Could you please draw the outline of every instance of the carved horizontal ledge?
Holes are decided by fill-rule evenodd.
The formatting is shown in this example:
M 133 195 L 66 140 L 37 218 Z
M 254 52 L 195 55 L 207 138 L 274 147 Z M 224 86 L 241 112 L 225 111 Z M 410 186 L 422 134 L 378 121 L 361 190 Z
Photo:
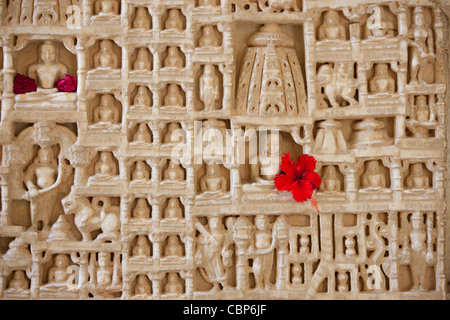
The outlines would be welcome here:
M 235 124 L 254 126 L 266 126 L 270 128 L 276 128 L 274 127 L 283 128 L 290 127 L 298 125 L 311 125 L 313 121 L 313 118 L 308 116 L 301 116 L 297 115 L 282 117 L 271 117 L 249 116 L 237 116 L 235 115 L 231 117 L 231 121 Z

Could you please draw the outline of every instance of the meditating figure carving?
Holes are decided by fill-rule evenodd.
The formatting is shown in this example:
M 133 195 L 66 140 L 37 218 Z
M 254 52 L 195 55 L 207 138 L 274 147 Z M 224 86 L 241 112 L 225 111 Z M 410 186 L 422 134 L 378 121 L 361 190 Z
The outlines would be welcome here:
M 24 270 L 15 270 L 14 273 L 13 278 L 9 281 L 8 288 L 5 292 L 12 293 L 20 293 L 26 291 L 28 291 L 30 287 L 30 280 L 27 278 Z
M 152 291 L 151 285 L 149 280 L 147 276 L 145 275 L 138 275 L 137 278 L 137 282 L 134 289 L 134 294 L 137 295 L 150 295 Z
M 346 32 L 345 28 L 339 21 L 339 13 L 333 10 L 329 10 L 324 14 L 324 18 L 323 23 L 319 28 L 318 41 L 326 40 L 346 40 Z
M 114 16 L 119 14 L 119 2 L 116 0 L 97 0 L 95 4 L 95 13 L 98 15 Z
M 389 75 L 388 68 L 388 64 L 384 63 L 379 63 L 375 65 L 375 73 L 369 83 L 370 89 L 370 93 L 375 94 L 391 94 L 395 93 L 395 79 Z
M 333 165 L 329 165 L 324 167 L 324 172 L 322 178 L 322 182 L 319 187 L 319 190 L 323 192 L 330 193 L 337 193 L 341 192 L 341 182 L 337 175 L 337 171 L 335 166 Z
M 109 94 L 103 94 L 100 98 L 100 102 L 98 106 L 94 107 L 93 114 L 94 123 L 100 125 L 105 126 L 114 124 L 118 124 L 120 120 L 120 112 L 119 108 L 115 105 L 113 96 Z
M 227 193 L 227 183 L 226 179 L 220 172 L 218 164 L 214 163 L 210 163 L 212 164 L 207 164 L 206 169 L 206 175 L 200 179 L 200 191 L 203 193 L 207 193 L 216 196 L 221 193 Z
M 39 222 L 42 222 L 42 230 L 49 230 L 49 224 L 58 192 L 58 188 L 63 180 L 68 177 L 68 166 L 62 158 L 58 161 L 51 147 L 44 147 L 39 149 L 37 156 L 32 163 L 27 169 L 24 175 L 24 183 L 28 190 L 28 196 L 31 202 L 30 208 L 31 210 L 31 219 L 32 225 L 30 229 L 34 231 L 38 230 Z
M 414 99 L 411 99 L 411 104 L 413 116 L 412 118 L 406 122 L 406 126 L 410 129 L 414 137 L 419 138 L 426 138 L 430 136 L 430 130 L 435 129 L 437 125 L 436 118 L 435 105 L 431 104 L 431 107 L 428 105 L 426 96 L 421 95 L 416 98 L 416 103 L 414 106 Z
M 170 46 L 168 49 L 168 55 L 164 60 L 164 68 L 183 68 L 184 62 L 180 52 L 179 48 L 175 46 Z
M 273 187 L 273 180 L 278 172 L 279 170 L 279 161 L 278 152 L 280 148 L 279 143 L 280 139 L 279 134 L 271 133 L 269 130 L 266 137 L 266 143 L 265 145 L 266 149 L 264 152 L 260 152 L 259 156 L 255 155 L 250 155 L 257 158 L 250 162 L 251 177 L 254 182 L 259 185 L 264 185 L 269 187 Z
M 408 43 L 411 48 L 411 54 L 409 59 L 410 63 L 410 80 L 412 84 L 416 84 L 420 83 L 423 84 L 432 83 L 434 80 L 434 63 L 435 59 L 434 48 L 434 41 L 433 32 L 426 20 L 424 8 L 419 6 L 414 9 L 413 16 L 413 22 L 408 31 Z
M 184 171 L 181 167 L 179 163 L 175 163 L 175 161 L 171 160 L 169 160 L 169 164 L 167 169 L 164 172 L 164 180 L 170 182 L 176 182 L 176 181 L 180 182 L 184 180 Z
M 167 244 L 164 251 L 164 257 L 168 257 L 172 256 L 179 257 L 183 256 L 183 246 L 179 243 L 178 236 L 176 235 L 169 235 L 168 237 Z
M 53 42 L 49 41 L 45 41 L 39 48 L 39 62 L 32 64 L 28 69 L 28 77 L 35 79 L 40 89 L 48 90 L 57 92 L 57 89 L 55 87 L 55 82 L 64 78 L 67 73 L 68 75 L 68 68 L 64 64 L 57 62 L 57 49 Z
M 151 22 L 147 15 L 147 9 L 144 7 L 138 7 L 136 10 L 136 14 L 135 18 L 133 22 L 133 29 L 140 29 L 149 30 L 151 26 Z
M 136 205 L 132 212 L 132 217 L 136 219 L 149 219 L 150 217 L 151 210 L 148 206 L 147 204 L 147 200 L 144 198 L 138 198 L 136 202 Z
M 164 106 L 182 106 L 184 105 L 184 101 L 183 96 L 180 91 L 179 86 L 176 84 L 171 83 L 168 87 L 168 91 L 165 97 L 164 98 Z
M 151 58 L 147 49 L 145 48 L 139 48 L 137 54 L 137 56 L 133 64 L 133 70 L 146 71 L 151 71 L 152 67 Z
M 219 80 L 218 76 L 215 74 L 215 69 L 213 65 L 207 64 L 209 65 L 205 65 L 203 74 L 201 76 L 199 82 L 200 86 L 200 99 L 204 104 L 205 108 L 203 109 L 206 111 L 212 111 L 216 109 L 216 104 L 220 97 L 220 93 Z
M 151 143 L 152 136 L 147 124 L 142 122 L 143 123 L 139 123 L 137 131 L 133 136 L 132 139 L 132 144 L 142 144 Z
M 422 163 L 416 163 L 411 165 L 411 171 L 410 175 L 406 178 L 406 184 L 407 188 L 418 190 L 421 190 L 426 189 L 430 187 L 430 183 L 429 178 L 424 172 Z
M 54 265 L 49 269 L 48 274 L 48 284 L 45 286 L 48 288 L 65 288 L 67 285 L 67 281 L 70 275 L 68 268 L 70 264 L 70 257 L 66 254 L 57 254 L 54 259 Z
M 369 17 L 366 25 L 366 30 L 368 39 L 383 39 L 390 38 L 394 37 L 394 30 L 395 28 L 393 19 L 388 14 L 385 9 L 381 6 L 375 6 L 374 10 L 370 11 L 374 16 Z
M 213 285 L 211 292 L 216 292 L 220 290 L 219 284 L 223 289 L 227 289 L 231 286 L 227 283 L 229 269 L 232 263 L 232 251 L 228 249 L 232 242 L 228 232 L 224 229 L 221 218 L 213 216 L 208 219 L 208 228 L 198 222 L 195 224 L 196 228 L 200 233 L 197 241 L 198 247 L 195 256 L 196 262 L 201 274 L 204 278 L 207 281 Z
M 106 177 L 104 178 L 111 177 L 117 175 L 117 166 L 113 159 L 112 153 L 106 151 L 102 151 L 101 153 L 100 151 L 99 159 L 96 163 L 94 167 L 95 173 L 96 176 L 101 177 Z
M 164 219 L 176 221 L 181 220 L 183 217 L 183 212 L 178 198 L 169 198 L 167 207 L 164 212 Z
M 145 164 L 145 162 L 141 160 L 142 161 L 137 161 L 135 167 L 134 171 L 132 173 L 132 179 L 130 179 L 134 182 L 145 182 L 149 180 L 150 178 L 150 173 L 146 167 Z
M 181 128 L 180 124 L 175 122 L 176 123 L 169 123 L 168 126 L 168 130 L 164 137 L 163 143 L 165 144 L 170 143 L 177 143 L 181 141 L 182 141 L 183 137 L 176 134 L 178 130 L 181 130 Z M 176 139 L 178 136 L 178 140 Z
M 366 172 L 362 175 L 362 179 L 361 184 L 362 188 L 372 190 L 378 190 L 386 188 L 386 178 L 381 169 L 377 160 L 371 160 L 366 163 Z
M 214 27 L 211 25 L 207 25 L 202 27 L 202 35 L 199 40 L 199 47 L 215 47 L 219 46 L 219 41 L 216 37 L 214 33 Z
M 100 40 L 100 48 L 98 52 L 94 54 L 94 68 L 99 69 L 107 69 L 105 70 L 114 69 L 119 69 L 119 61 L 118 56 L 114 53 L 113 48 L 113 44 L 111 40 Z
M 183 293 L 184 289 L 184 287 L 180 280 L 178 273 L 173 272 L 169 272 L 167 276 L 167 282 L 164 287 L 164 293 L 174 295 L 179 295 Z
M 136 239 L 136 244 L 133 246 L 132 251 L 132 257 L 138 257 L 143 258 L 150 257 L 151 253 L 151 249 L 150 246 L 147 241 L 147 237 L 144 235 L 138 235 Z
M 165 23 L 165 29 L 168 30 L 170 29 L 175 31 L 180 32 L 183 30 L 183 22 L 182 20 L 180 11 L 177 9 L 173 8 L 169 10 L 168 17 Z

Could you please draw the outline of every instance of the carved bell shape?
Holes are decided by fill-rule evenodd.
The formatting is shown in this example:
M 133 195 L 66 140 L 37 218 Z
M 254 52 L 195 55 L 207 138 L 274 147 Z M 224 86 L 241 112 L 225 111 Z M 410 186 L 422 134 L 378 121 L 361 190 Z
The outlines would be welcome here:
M 345 139 L 341 130 L 342 126 L 342 123 L 329 119 L 318 124 L 319 130 L 318 128 L 316 139 L 315 138 L 314 151 L 316 153 L 329 154 L 344 153 L 348 151 L 347 144 Z
M 237 109 L 240 114 L 268 116 L 297 115 L 306 113 L 306 95 L 304 81 L 299 61 L 294 46 L 294 41 L 276 24 L 266 24 L 257 32 L 249 38 L 248 45 L 239 79 L 237 98 Z
M 76 239 L 74 235 L 71 230 L 71 227 L 67 220 L 65 215 L 60 215 L 58 219 L 55 223 L 51 228 L 48 236 L 48 240 L 57 241 L 76 241 Z
M 362 121 L 357 123 L 353 126 L 354 132 L 352 133 L 352 137 L 350 143 L 350 148 L 365 148 L 371 146 L 385 146 L 394 143 L 387 133 L 384 123 L 382 121 L 371 118 L 367 118 Z

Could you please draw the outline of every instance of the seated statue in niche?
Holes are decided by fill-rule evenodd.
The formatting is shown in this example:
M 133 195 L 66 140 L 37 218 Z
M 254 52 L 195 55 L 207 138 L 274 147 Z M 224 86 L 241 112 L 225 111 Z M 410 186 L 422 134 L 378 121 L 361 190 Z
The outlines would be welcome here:
M 164 60 L 164 68 L 183 68 L 184 62 L 183 58 L 181 55 L 179 48 L 175 46 L 170 46 L 168 49 L 168 55 Z
M 147 237 L 144 235 L 138 235 L 136 239 L 136 244 L 133 246 L 132 251 L 132 257 L 138 257 L 143 258 L 150 257 L 151 253 L 151 249 L 150 246 L 147 241 Z
M 116 0 L 97 0 L 95 3 L 95 13 L 96 15 L 107 16 L 115 16 L 119 15 L 119 2 Z
M 168 92 L 164 98 L 164 106 L 182 106 L 184 105 L 184 101 L 183 96 L 181 93 L 178 85 L 171 83 L 173 84 L 169 84 L 168 88 Z
M 100 43 L 100 47 L 99 51 L 94 54 L 94 69 L 104 70 L 119 69 L 119 59 L 117 55 L 113 50 L 113 42 L 110 40 L 101 40 Z
M 183 29 L 183 21 L 181 17 L 180 11 L 177 9 L 173 8 L 169 10 L 168 17 L 165 23 L 165 30 L 174 30 L 180 33 Z
M 388 64 L 384 63 L 380 63 L 375 65 L 375 73 L 369 83 L 370 93 L 375 94 L 395 94 L 395 79 L 389 75 L 389 71 Z
M 49 269 L 48 274 L 48 284 L 44 286 L 46 290 L 47 289 L 65 289 L 67 286 L 67 281 L 71 273 L 67 271 L 70 264 L 70 260 L 69 255 L 65 254 L 57 254 L 54 259 L 54 265 Z
M 173 160 L 169 160 L 169 164 L 167 169 L 164 172 L 164 180 L 168 182 L 181 182 L 185 180 L 184 174 L 184 170 L 181 167 L 179 163 L 175 163 Z
M 151 26 L 151 22 L 147 15 L 147 9 L 143 7 L 138 7 L 136 11 L 136 15 L 132 26 L 133 29 L 140 29 L 149 30 Z
M 181 130 L 181 125 L 178 123 L 169 123 L 168 126 L 168 130 L 164 137 L 163 143 L 165 144 L 174 143 L 182 142 L 183 138 L 182 136 L 177 136 L 176 132 L 178 131 L 176 130 Z M 178 137 L 178 140 L 175 139 Z
M 28 190 L 28 197 L 31 203 L 30 208 L 32 225 L 29 230 L 38 231 L 39 222 L 42 222 L 42 229 L 46 231 L 50 228 L 50 220 L 52 216 L 53 208 L 55 202 L 58 194 L 58 189 L 62 182 L 68 177 L 70 168 L 62 158 L 58 160 L 52 148 L 50 147 L 44 147 L 39 149 L 36 157 L 31 165 L 26 169 L 24 176 L 24 183 Z
M 408 43 L 411 48 L 410 63 L 410 84 L 428 84 L 434 82 L 434 64 L 435 60 L 433 32 L 426 19 L 423 7 L 415 7 L 413 14 L 413 22 L 408 31 Z
M 164 293 L 167 294 L 174 295 L 178 295 L 183 294 L 184 288 L 183 284 L 180 280 L 178 273 L 172 272 L 167 275 L 167 282 L 164 287 Z
M 98 255 L 98 268 L 96 273 L 98 286 L 103 287 L 110 285 L 112 282 L 113 272 L 113 268 L 114 270 L 113 264 L 110 258 L 110 253 L 106 252 L 99 252 Z
M 144 161 L 137 161 L 134 169 L 132 173 L 132 177 L 131 178 L 132 182 L 145 182 L 149 181 L 150 177 L 150 173 L 146 167 Z
M 436 128 L 437 126 L 435 110 L 435 106 L 430 102 L 431 107 L 428 105 L 426 96 L 421 95 L 416 98 L 416 104 L 414 104 L 414 98 L 411 99 L 411 103 L 413 111 L 414 117 L 406 122 L 406 126 L 412 131 L 413 137 L 418 138 L 426 138 L 430 136 L 430 130 Z
M 423 163 L 416 163 L 411 165 L 411 170 L 409 175 L 406 179 L 406 187 L 413 190 L 420 191 L 430 188 L 430 181 L 429 177 L 424 173 Z
M 113 155 L 109 152 L 105 151 L 101 151 L 99 156 L 99 160 L 95 163 L 94 170 L 94 175 L 89 179 L 93 179 L 97 182 L 112 182 L 117 175 L 118 169 L 116 164 L 113 159 Z
M 30 280 L 27 278 L 24 270 L 15 270 L 14 273 L 13 278 L 9 281 L 8 288 L 4 293 L 8 293 L 15 294 L 28 292 L 30 287 Z
M 138 198 L 136 202 L 136 205 L 132 212 L 132 217 L 136 219 L 150 219 L 150 215 L 151 211 L 147 204 L 147 200 L 143 198 Z
M 139 86 L 136 94 L 133 100 L 133 104 L 130 109 L 133 110 L 144 110 L 148 111 L 152 104 L 152 100 L 150 95 L 146 86 L 140 85 L 142 86 Z
M 21 237 L 18 237 L 9 243 L 9 248 L 8 250 L 2 257 L 3 260 L 27 260 L 32 258 L 31 252 L 28 243 L 25 243 Z
M 53 42 L 49 41 L 46 41 L 42 44 L 41 44 L 38 51 L 39 55 L 39 62 L 32 64 L 28 69 L 28 77 L 35 79 L 38 85 L 38 91 L 42 91 L 42 93 L 53 93 L 58 91 L 55 87 L 55 82 L 64 78 L 67 73 L 68 75 L 68 68 L 64 64 L 57 62 L 57 49 Z
M 138 275 L 137 278 L 137 282 L 134 289 L 134 295 L 150 295 L 152 291 L 152 288 L 149 280 L 147 276 L 145 275 Z
M 164 220 L 171 221 L 178 221 L 182 219 L 183 219 L 183 212 L 178 198 L 169 198 L 167 207 L 164 212 Z
M 114 97 L 109 94 L 103 94 L 100 98 L 100 102 L 98 106 L 94 107 L 93 111 L 93 115 L 94 125 L 90 126 L 101 127 L 109 127 L 119 124 L 120 120 L 120 110 L 115 104 Z
M 196 262 L 199 267 L 200 272 L 204 279 L 213 285 L 211 292 L 216 292 L 220 290 L 219 284 L 225 289 L 230 288 L 227 282 L 229 270 L 232 265 L 232 251 L 228 249 L 232 241 L 226 229 L 224 228 L 220 217 L 213 216 L 208 219 L 208 227 L 203 226 L 200 222 L 195 223 L 196 229 L 200 232 L 197 243 L 198 245 L 195 255 Z
M 378 160 L 371 160 L 366 163 L 366 171 L 362 176 L 361 187 L 366 191 L 380 191 L 386 188 L 387 184 L 386 183 L 386 178 L 383 172 L 380 167 Z
M 198 198 L 204 198 L 218 200 L 226 196 L 227 192 L 227 181 L 225 177 L 220 173 L 220 169 L 217 163 L 214 162 L 206 165 L 206 175 L 200 179 L 200 190 L 201 194 Z
M 345 28 L 339 21 L 339 16 L 338 12 L 333 10 L 329 10 L 324 14 L 324 18 L 323 23 L 319 28 L 318 41 L 328 40 L 346 40 L 346 32 Z
M 203 109 L 206 111 L 214 111 L 216 108 L 216 104 L 220 97 L 220 93 L 219 78 L 215 73 L 215 69 L 213 65 L 208 65 L 204 66 L 204 71 L 199 80 L 200 99 L 204 104 L 205 108 Z
M 131 144 L 147 144 L 151 143 L 151 139 L 152 139 L 151 133 L 146 123 L 139 123 L 138 127 L 137 132 L 133 135 Z
M 211 25 L 207 25 L 202 28 L 202 35 L 199 40 L 199 46 L 202 47 L 218 47 L 219 45 L 219 41 L 216 37 L 214 31 L 214 27 Z
M 322 182 L 319 187 L 319 191 L 321 192 L 328 193 L 340 193 L 341 191 L 341 182 L 337 175 L 337 171 L 335 166 L 333 165 L 327 165 L 329 166 L 325 166 L 324 171 L 322 178 Z
M 366 24 L 366 31 L 368 39 L 383 39 L 390 38 L 394 37 L 394 31 L 395 27 L 394 25 L 394 21 L 391 17 L 382 6 L 376 6 L 372 12 L 374 16 L 369 18 Z M 375 21 L 371 20 L 374 19 Z
M 183 255 L 183 246 L 179 243 L 177 235 L 169 235 L 168 237 L 168 241 L 164 251 L 164 256 L 167 257 L 182 257 Z
M 137 56 L 133 64 L 133 70 L 138 71 L 151 71 L 152 67 L 151 59 L 148 50 L 145 48 L 139 48 L 137 54 Z

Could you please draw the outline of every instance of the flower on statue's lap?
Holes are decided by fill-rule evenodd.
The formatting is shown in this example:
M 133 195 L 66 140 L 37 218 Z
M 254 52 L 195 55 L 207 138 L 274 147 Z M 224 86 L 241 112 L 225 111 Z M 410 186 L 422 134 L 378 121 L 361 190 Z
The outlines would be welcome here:
M 55 82 L 55 87 L 61 92 L 75 92 L 77 88 L 77 80 L 75 77 L 65 74 L 65 78 L 62 79 L 62 80 Z
M 281 173 L 274 178 L 276 189 L 280 191 L 287 191 L 292 193 L 294 199 L 298 202 L 308 201 L 308 199 L 312 199 L 314 205 L 316 204 L 312 198 L 313 191 L 321 185 L 321 178 L 314 170 L 316 165 L 316 161 L 314 157 L 306 154 L 301 155 L 295 164 L 290 158 L 290 153 L 285 153 L 281 159 L 281 166 L 280 164 Z
M 37 91 L 37 84 L 35 80 L 31 78 L 21 74 L 17 74 L 15 77 L 13 87 L 13 92 L 16 94 L 23 94 L 31 92 Z

